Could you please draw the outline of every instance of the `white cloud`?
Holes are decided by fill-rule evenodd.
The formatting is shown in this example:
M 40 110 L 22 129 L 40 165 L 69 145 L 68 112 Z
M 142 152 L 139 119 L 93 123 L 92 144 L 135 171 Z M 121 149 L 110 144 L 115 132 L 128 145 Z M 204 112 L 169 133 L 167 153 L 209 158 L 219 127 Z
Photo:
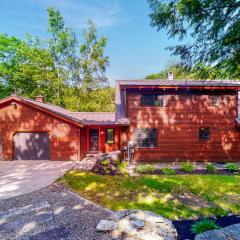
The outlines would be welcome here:
M 62 1 L 56 0 L 39 0 L 38 4 L 43 4 L 47 7 L 52 6 L 60 10 L 62 13 L 67 24 L 77 29 L 86 27 L 86 24 L 89 19 L 93 20 L 97 27 L 106 27 L 125 24 L 128 20 L 127 16 L 123 12 L 118 0 L 66 0 Z

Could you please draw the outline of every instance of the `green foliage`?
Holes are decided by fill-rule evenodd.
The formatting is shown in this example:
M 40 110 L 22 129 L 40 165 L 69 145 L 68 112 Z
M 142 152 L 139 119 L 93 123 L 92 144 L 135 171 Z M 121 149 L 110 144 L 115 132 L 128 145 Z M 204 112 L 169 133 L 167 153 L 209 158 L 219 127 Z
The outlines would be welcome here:
M 10 37 L 0 33 L 0 99 L 14 93 L 27 97 L 34 98 L 40 94 L 44 96 L 47 102 L 59 105 L 68 108 L 73 111 L 101 111 L 110 112 L 114 111 L 114 89 L 108 86 L 108 82 L 105 75 L 106 69 L 109 64 L 108 57 L 105 56 L 105 49 L 107 42 L 105 37 L 98 37 L 94 24 L 90 21 L 88 26 L 84 33 L 82 42 L 81 43 L 72 29 L 66 26 L 64 20 L 59 11 L 53 8 L 48 8 L 48 29 L 49 37 L 45 42 L 28 34 L 26 40 L 22 40 L 15 37 Z
M 213 220 L 205 219 L 203 220 L 201 220 L 196 223 L 192 225 L 191 230 L 194 234 L 198 234 L 208 231 L 208 230 L 219 229 L 219 227 Z
M 168 167 L 164 167 L 163 169 L 162 167 L 162 171 L 164 175 L 175 175 L 176 174 L 176 170 L 172 168 Z
M 213 215 L 218 216 L 224 215 L 231 213 L 239 215 L 240 211 L 239 204 L 240 184 L 240 176 L 214 175 L 176 175 L 172 176 L 158 175 L 142 175 L 134 177 L 124 174 L 112 176 L 106 175 L 101 175 L 90 172 L 84 172 L 77 170 L 67 172 L 60 181 L 68 186 L 77 193 L 84 197 L 113 210 L 130 209 L 137 209 L 153 211 L 165 217 L 172 219 L 186 219 L 191 217 L 198 218 L 209 217 Z M 187 199 L 178 197 L 186 194 L 194 197 Z M 197 199 L 198 204 L 195 203 Z
M 231 163 L 227 163 L 225 166 L 228 171 L 230 172 L 234 172 L 238 171 L 239 168 L 237 164 Z
M 151 20 L 151 26 L 156 27 L 158 31 L 162 29 L 167 29 L 167 33 L 170 38 L 178 38 L 181 42 L 188 37 L 191 36 L 194 41 L 182 43 L 176 46 L 167 48 L 172 51 L 172 54 L 180 57 L 182 63 L 190 67 L 198 66 L 200 71 L 201 70 L 207 74 L 202 63 L 207 64 L 207 69 L 213 70 L 214 69 L 218 69 L 214 77 L 223 78 L 232 78 L 239 79 L 240 75 L 239 38 L 240 40 L 239 29 L 240 19 L 238 15 L 240 7 L 240 2 L 236 0 L 229 1 L 225 0 L 205 0 L 201 1 L 197 0 L 192 1 L 186 0 L 174 0 L 170 1 L 156 0 L 148 0 L 149 5 L 151 12 L 150 16 Z
M 101 161 L 101 163 L 103 166 L 107 166 L 109 163 L 110 162 L 106 159 L 105 159 Z
M 136 168 L 136 172 L 141 173 L 152 173 L 156 170 L 155 166 L 154 166 L 150 164 L 141 164 L 143 165 L 138 165 Z
M 166 79 L 168 71 L 169 72 L 173 72 L 174 76 L 174 79 L 190 79 L 194 77 L 191 74 L 183 65 L 175 63 L 169 63 L 171 64 L 167 65 L 165 69 L 158 73 L 152 74 L 146 76 L 145 79 Z
M 119 172 L 119 173 L 123 174 L 127 174 L 127 170 L 128 164 L 126 161 L 117 160 L 117 168 Z
M 216 173 L 217 169 L 215 165 L 213 164 L 207 164 L 206 167 L 207 172 L 212 174 L 215 173 Z
M 192 173 L 194 170 L 195 169 L 193 164 L 189 162 L 183 162 L 185 163 L 181 163 L 181 168 L 184 172 L 188 173 Z

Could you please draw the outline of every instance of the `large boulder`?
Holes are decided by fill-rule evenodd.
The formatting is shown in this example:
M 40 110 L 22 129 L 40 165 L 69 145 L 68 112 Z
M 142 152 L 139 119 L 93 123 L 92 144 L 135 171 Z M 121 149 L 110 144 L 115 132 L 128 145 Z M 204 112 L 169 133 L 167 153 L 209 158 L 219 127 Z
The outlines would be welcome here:
M 195 240 L 240 240 L 240 224 L 236 224 L 217 230 L 213 230 L 207 231 L 201 234 L 198 234 L 195 238 Z
M 171 221 L 161 216 L 149 211 L 133 210 L 124 210 L 120 211 L 116 211 L 109 216 L 107 220 L 112 222 L 112 221 L 116 223 L 118 227 L 114 230 L 112 230 L 113 234 L 114 235 L 118 234 L 118 236 L 127 236 L 132 237 L 137 240 L 174 240 L 178 239 L 178 235 L 176 230 Z

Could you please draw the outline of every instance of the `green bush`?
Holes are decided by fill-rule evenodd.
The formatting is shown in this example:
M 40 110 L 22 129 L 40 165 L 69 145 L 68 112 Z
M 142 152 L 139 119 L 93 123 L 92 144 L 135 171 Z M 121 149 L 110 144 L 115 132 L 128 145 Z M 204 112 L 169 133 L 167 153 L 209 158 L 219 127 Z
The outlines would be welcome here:
M 191 231 L 195 234 L 199 234 L 209 230 L 218 229 L 219 229 L 219 227 L 213 220 L 205 219 L 203 220 L 201 220 L 191 226 Z
M 162 170 L 163 174 L 168 175 L 175 175 L 176 173 L 175 169 L 173 169 L 169 167 L 164 167 L 166 168 L 162 168 Z
M 142 165 L 138 165 L 136 168 L 136 172 L 141 173 L 152 173 L 156 170 L 155 166 L 154 166 L 150 164 L 146 164 Z
M 127 167 L 128 165 L 126 161 L 117 160 L 117 168 L 120 173 L 125 174 L 127 173 Z
M 211 173 L 216 173 L 217 169 L 215 165 L 213 164 L 207 164 L 206 167 L 207 172 L 213 174 Z
M 194 170 L 195 169 L 193 164 L 189 162 L 185 162 L 181 164 L 181 168 L 184 172 L 188 173 L 192 173 Z
M 106 159 L 105 159 L 101 161 L 101 163 L 103 166 L 107 166 L 109 163 L 110 162 Z
M 231 172 L 235 172 L 238 171 L 239 168 L 237 164 L 231 163 L 227 163 L 225 166 L 227 170 Z

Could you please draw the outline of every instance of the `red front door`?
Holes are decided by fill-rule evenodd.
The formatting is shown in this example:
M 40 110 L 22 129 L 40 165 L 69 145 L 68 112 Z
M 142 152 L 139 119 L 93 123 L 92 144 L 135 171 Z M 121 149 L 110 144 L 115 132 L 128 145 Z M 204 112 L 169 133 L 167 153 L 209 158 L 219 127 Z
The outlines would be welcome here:
M 99 130 L 97 129 L 89 129 L 89 151 L 93 151 L 94 152 L 99 151 Z

